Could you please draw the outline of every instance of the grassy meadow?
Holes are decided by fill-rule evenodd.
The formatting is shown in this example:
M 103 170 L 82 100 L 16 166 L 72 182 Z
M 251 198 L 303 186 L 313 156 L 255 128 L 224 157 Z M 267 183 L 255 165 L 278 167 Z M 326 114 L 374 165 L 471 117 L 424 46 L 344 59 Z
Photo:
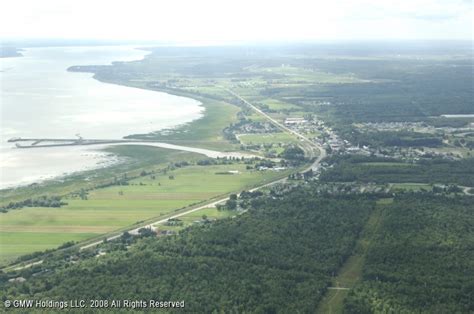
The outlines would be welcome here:
M 165 225 L 167 224 L 156 225 L 158 230 L 165 230 L 178 231 L 183 229 L 197 222 L 204 222 L 203 217 L 205 217 L 208 221 L 212 221 L 226 218 L 235 217 L 238 213 L 237 211 L 227 210 L 219 210 L 214 207 L 206 208 L 201 210 L 189 213 L 178 218 L 183 225 Z
M 13 260 L 20 255 L 57 247 L 62 244 L 69 241 L 80 241 L 122 228 L 155 217 L 165 216 L 174 212 L 179 209 L 214 197 L 249 188 L 253 186 L 267 182 L 277 177 L 286 175 L 286 172 L 264 172 L 252 170 L 247 170 L 245 164 L 236 163 L 228 165 L 192 166 L 178 168 L 170 171 L 140 177 L 130 180 L 128 185 L 113 186 L 90 190 L 86 199 L 70 196 L 62 199 L 69 204 L 59 208 L 43 208 L 35 207 L 9 211 L 0 216 L 0 263 L 4 264 Z M 206 209 L 192 214 L 199 218 L 206 213 Z M 238 171 L 238 174 L 227 174 L 229 171 Z M 215 217 L 209 213 L 209 218 Z M 192 221 L 196 220 L 193 215 Z
M 278 133 L 264 133 L 246 134 L 242 134 L 238 136 L 239 140 L 244 144 L 268 144 L 289 143 L 293 143 L 298 142 L 296 137 L 287 133 L 280 132 Z

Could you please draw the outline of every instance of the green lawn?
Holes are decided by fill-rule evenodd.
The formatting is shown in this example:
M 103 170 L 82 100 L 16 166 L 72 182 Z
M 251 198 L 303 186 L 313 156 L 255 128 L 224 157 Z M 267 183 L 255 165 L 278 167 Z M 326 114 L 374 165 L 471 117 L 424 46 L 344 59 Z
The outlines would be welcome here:
M 154 179 L 150 176 L 141 177 L 129 181 L 129 185 L 115 186 L 93 190 L 89 192 L 87 201 L 76 198 L 65 199 L 68 205 L 58 208 L 25 208 L 0 215 L 0 263 L 5 263 L 23 254 L 56 247 L 64 242 L 73 241 L 79 241 L 115 230 L 155 217 L 172 213 L 176 210 L 214 197 L 232 192 L 237 192 L 286 174 L 282 173 L 246 170 L 246 164 L 235 164 L 228 165 L 192 166 L 177 169 L 164 174 L 156 174 Z M 193 213 L 191 220 L 206 214 L 206 210 Z M 218 174 L 237 169 L 240 174 Z M 209 218 L 217 216 L 209 214 Z

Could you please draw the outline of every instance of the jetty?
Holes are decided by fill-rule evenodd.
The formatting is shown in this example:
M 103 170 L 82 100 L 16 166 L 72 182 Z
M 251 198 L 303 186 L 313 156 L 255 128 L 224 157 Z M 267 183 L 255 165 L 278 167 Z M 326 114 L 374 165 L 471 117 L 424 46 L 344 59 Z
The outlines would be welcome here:
M 154 140 L 120 139 L 115 140 L 105 139 L 84 139 L 81 137 L 74 139 L 46 138 L 20 138 L 18 137 L 9 139 L 8 142 L 15 143 L 17 148 L 26 149 L 50 147 L 75 146 L 90 145 L 97 145 L 98 148 L 104 148 L 109 146 L 124 145 L 122 144 L 129 145 L 146 146 L 177 150 L 186 151 L 204 155 L 211 158 L 234 158 L 245 159 L 256 158 L 260 160 L 261 156 L 240 152 L 223 152 L 211 150 L 203 148 L 183 146 Z M 25 144 L 19 144 L 21 143 L 27 143 Z
M 66 139 L 68 138 L 25 138 L 17 137 L 9 139 L 8 142 L 15 143 L 16 148 L 21 148 L 25 149 L 32 148 L 53 147 L 68 146 L 91 145 L 107 144 L 122 143 L 145 142 L 153 142 L 153 141 L 126 139 L 85 139 L 79 136 L 78 138 Z

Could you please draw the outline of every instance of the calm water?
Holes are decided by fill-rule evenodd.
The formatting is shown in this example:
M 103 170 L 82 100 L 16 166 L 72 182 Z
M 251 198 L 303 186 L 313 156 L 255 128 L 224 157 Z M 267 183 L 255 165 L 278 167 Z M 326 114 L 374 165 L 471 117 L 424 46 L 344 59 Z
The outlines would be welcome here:
M 171 127 L 194 120 L 202 115 L 203 108 L 197 100 L 151 91 L 103 83 L 93 79 L 92 74 L 67 72 L 67 68 L 73 65 L 94 65 L 109 64 L 113 61 L 128 61 L 142 59 L 148 52 L 130 47 L 55 47 L 53 48 L 35 48 L 24 51 L 24 57 L 0 59 L 0 118 L 0 188 L 30 183 L 76 171 L 101 167 L 114 160 L 102 152 L 95 151 L 90 147 L 72 147 L 25 149 L 15 149 L 7 140 L 12 137 L 40 137 L 73 138 L 78 134 L 85 138 L 97 138 L 116 139 L 130 134 L 145 133 Z

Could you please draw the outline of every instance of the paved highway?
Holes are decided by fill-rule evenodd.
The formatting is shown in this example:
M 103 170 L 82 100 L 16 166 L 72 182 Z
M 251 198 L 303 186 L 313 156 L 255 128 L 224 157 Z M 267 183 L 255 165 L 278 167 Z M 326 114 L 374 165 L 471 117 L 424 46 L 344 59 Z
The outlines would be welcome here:
M 320 162 L 327 156 L 326 150 L 321 146 L 313 142 L 303 135 L 283 125 L 262 111 L 239 95 L 228 89 L 225 89 L 231 94 L 242 101 L 259 114 L 263 116 L 276 126 L 283 130 L 283 131 L 294 135 L 301 139 L 313 149 L 319 150 L 319 155 L 311 165 L 303 171 L 308 171 L 311 169 L 316 170 L 319 166 Z M 131 228 L 128 230 L 112 236 L 106 237 L 107 241 L 115 240 L 123 235 L 127 231 L 131 234 L 138 234 L 138 231 L 143 228 L 148 228 L 155 230 L 157 225 L 162 224 L 171 219 L 181 217 L 190 213 L 198 211 L 206 208 L 213 207 L 220 203 L 226 202 L 230 197 L 225 197 L 205 204 L 171 216 L 166 217 L 143 226 Z M 263 184 L 250 190 L 251 191 L 255 191 L 276 184 L 285 182 L 287 178 L 283 178 L 267 183 Z M 87 244 L 80 247 L 81 250 L 93 247 L 103 243 L 103 240 L 98 241 Z M 42 262 L 43 261 L 38 261 L 16 268 L 17 269 L 26 268 Z
M 259 114 L 263 116 L 285 132 L 292 134 L 301 139 L 312 148 L 319 150 L 319 155 L 311 165 L 304 171 L 307 171 L 311 169 L 316 170 L 320 164 L 321 160 L 325 158 L 327 154 L 325 149 L 321 146 L 313 142 L 303 135 L 283 125 L 255 106 L 236 93 L 228 89 L 224 89 L 242 101 Z M 221 199 L 213 201 L 204 205 L 194 208 L 188 210 L 172 216 L 167 217 L 143 226 L 128 230 L 129 233 L 134 234 L 138 234 L 138 229 L 145 228 L 156 229 L 156 225 L 164 223 L 170 219 L 177 218 L 199 210 L 215 206 L 220 203 L 225 202 L 230 198 L 226 197 Z M 285 182 L 287 178 L 283 178 L 262 185 L 254 188 L 250 191 L 253 191 L 276 184 Z M 98 241 L 82 246 L 81 249 L 86 249 L 98 245 L 104 241 Z M 121 233 L 107 238 L 108 241 L 119 238 L 124 233 Z

